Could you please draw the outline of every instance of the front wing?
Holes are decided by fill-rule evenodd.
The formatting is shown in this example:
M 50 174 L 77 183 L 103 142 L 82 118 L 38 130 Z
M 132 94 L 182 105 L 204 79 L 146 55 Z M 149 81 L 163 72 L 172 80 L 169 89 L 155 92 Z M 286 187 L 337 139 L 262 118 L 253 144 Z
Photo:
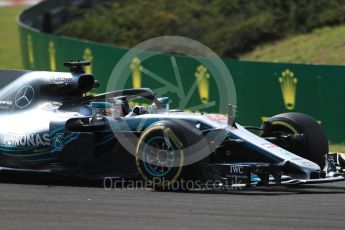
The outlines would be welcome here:
M 317 178 L 308 179 L 295 177 L 292 175 L 288 176 L 283 173 L 286 172 L 286 166 L 289 162 L 285 162 L 278 164 L 273 164 L 257 162 L 243 162 L 224 164 L 207 164 L 203 165 L 203 177 L 205 178 L 206 184 L 215 184 L 218 186 L 223 186 L 224 188 L 241 185 L 244 186 L 262 186 L 285 185 L 312 184 L 330 183 L 345 180 L 345 175 L 344 171 L 345 165 L 338 153 L 328 154 L 326 167 L 319 175 Z

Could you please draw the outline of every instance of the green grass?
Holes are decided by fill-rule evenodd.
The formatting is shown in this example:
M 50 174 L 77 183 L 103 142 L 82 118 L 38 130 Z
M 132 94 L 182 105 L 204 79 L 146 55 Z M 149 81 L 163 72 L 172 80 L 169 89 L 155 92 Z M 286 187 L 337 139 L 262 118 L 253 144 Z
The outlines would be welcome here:
M 345 25 L 334 27 L 326 27 L 314 30 L 313 32 L 306 34 L 293 36 L 273 43 L 260 46 L 253 51 L 242 55 L 240 59 L 245 60 L 283 62 L 302 63 L 325 64 L 345 64 Z
M 21 69 L 23 68 L 22 64 L 20 48 L 18 30 L 18 26 L 16 20 L 16 18 L 19 14 L 26 7 L 5 7 L 0 9 L 0 65 L 0 69 Z
M 330 144 L 329 150 L 330 152 L 334 152 L 345 153 L 345 143 L 340 143 L 342 144 Z

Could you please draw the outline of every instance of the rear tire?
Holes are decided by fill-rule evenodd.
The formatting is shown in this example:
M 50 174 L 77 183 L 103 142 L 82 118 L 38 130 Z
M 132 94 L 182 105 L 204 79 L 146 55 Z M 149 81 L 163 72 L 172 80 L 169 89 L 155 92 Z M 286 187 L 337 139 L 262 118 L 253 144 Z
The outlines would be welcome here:
M 261 136 L 274 136 L 275 133 L 280 132 L 291 134 L 304 134 L 302 142 L 293 146 L 283 147 L 288 150 L 302 157 L 312 161 L 316 163 L 323 169 L 325 165 L 326 154 L 328 154 L 328 140 L 321 127 L 315 119 L 303 113 L 290 112 L 276 115 L 270 118 L 267 122 L 269 123 L 268 130 L 264 130 L 261 134 Z

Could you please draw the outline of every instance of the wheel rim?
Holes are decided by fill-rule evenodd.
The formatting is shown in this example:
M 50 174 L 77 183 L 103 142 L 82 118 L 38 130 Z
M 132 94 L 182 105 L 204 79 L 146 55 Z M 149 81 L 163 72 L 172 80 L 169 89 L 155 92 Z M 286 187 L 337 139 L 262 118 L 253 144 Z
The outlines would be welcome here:
M 161 177 L 166 175 L 170 172 L 173 167 L 175 160 L 175 154 L 173 146 L 168 146 L 163 137 L 154 137 L 147 142 L 144 147 L 142 153 L 143 164 L 146 170 L 151 176 L 156 177 Z

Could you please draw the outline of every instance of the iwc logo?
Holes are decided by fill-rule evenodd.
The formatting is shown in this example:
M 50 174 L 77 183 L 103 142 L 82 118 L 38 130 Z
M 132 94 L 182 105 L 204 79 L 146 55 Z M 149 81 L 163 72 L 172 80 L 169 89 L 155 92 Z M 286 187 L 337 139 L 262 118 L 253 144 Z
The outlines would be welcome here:
M 298 80 L 294 75 L 294 74 L 291 70 L 287 69 L 282 72 L 280 78 L 279 76 L 278 80 L 280 84 L 284 102 L 286 109 L 291 110 L 293 110 L 295 107 L 296 91 L 296 87 Z
M 27 85 L 23 87 L 17 92 L 17 94 L 15 98 L 15 105 L 19 108 L 21 109 L 30 105 L 32 102 L 34 98 L 34 90 L 32 86 L 28 85 Z

